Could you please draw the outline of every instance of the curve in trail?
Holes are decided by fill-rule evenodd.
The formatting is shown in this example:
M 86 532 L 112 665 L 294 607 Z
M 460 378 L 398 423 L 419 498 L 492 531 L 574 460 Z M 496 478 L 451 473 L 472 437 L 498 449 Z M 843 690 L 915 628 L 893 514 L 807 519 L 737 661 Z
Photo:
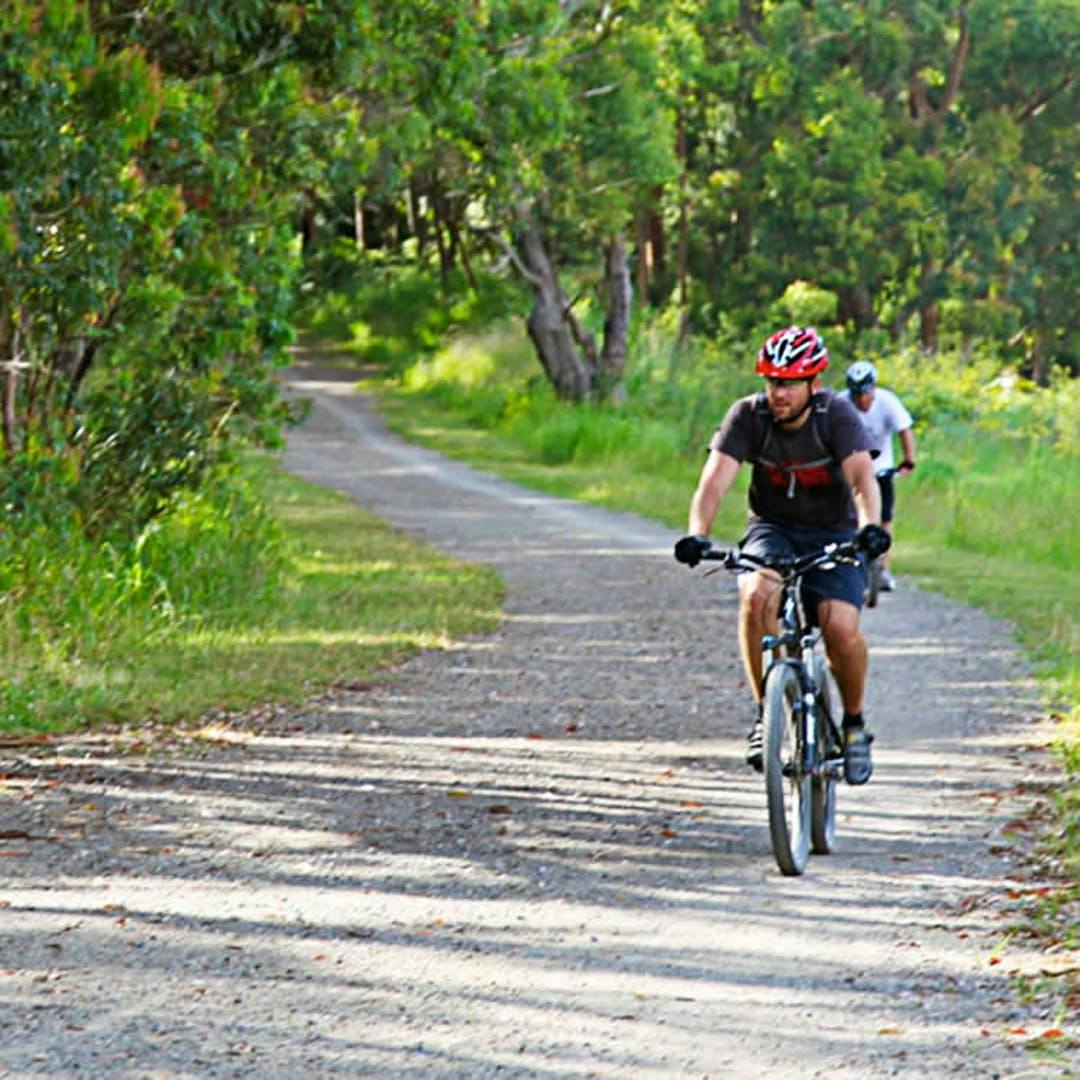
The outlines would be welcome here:
M 0 803 L 0 831 L 32 833 L 0 884 L 0 986 L 7 1024 L 0 1032 L 0 1067 L 16 1075 L 273 1075 L 874 1077 L 892 1075 L 1008 1076 L 1026 1063 L 1005 1032 L 1027 1020 L 987 951 L 998 927 L 977 904 L 1011 869 L 997 837 L 1022 755 L 1025 674 L 1005 631 L 978 613 L 905 588 L 867 616 L 874 657 L 869 715 L 877 733 L 877 775 L 866 788 L 840 790 L 839 853 L 812 861 L 804 879 L 780 878 L 768 850 L 761 782 L 741 764 L 749 708 L 734 641 L 735 589 L 723 574 L 704 579 L 670 560 L 671 532 L 650 522 L 532 493 L 408 445 L 384 431 L 344 373 L 310 363 L 289 372 L 292 391 L 315 399 L 310 421 L 290 434 L 285 466 L 302 477 L 343 490 L 377 514 L 457 555 L 495 564 L 509 585 L 505 617 L 496 632 L 418 656 L 367 689 L 327 696 L 297 715 L 251 718 L 189 752 L 156 753 L 88 732 L 13 765 L 27 798 Z

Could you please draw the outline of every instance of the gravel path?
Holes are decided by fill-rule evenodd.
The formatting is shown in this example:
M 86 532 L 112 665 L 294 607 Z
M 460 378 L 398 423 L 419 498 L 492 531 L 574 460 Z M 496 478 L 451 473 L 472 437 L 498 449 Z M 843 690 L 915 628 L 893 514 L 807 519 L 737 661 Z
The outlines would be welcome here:
M 297 474 L 344 491 L 384 518 L 458 555 L 495 564 L 510 586 L 505 619 L 497 633 L 418 657 L 373 685 L 314 703 L 300 714 L 251 716 L 202 741 L 180 736 L 149 748 L 98 735 L 71 739 L 56 747 L 4 749 L 0 810 L 0 1073 L 13 1076 L 240 1076 L 829 1077 L 1061 1075 L 1062 1067 L 1033 1065 L 1012 1027 L 1041 1032 L 1050 1022 L 1012 1000 L 1005 963 L 990 963 L 1001 925 L 988 901 L 1014 871 L 1001 827 L 1016 810 L 1015 786 L 1038 760 L 1032 686 L 1005 628 L 977 612 L 904 587 L 866 617 L 874 668 L 867 712 L 878 735 L 873 783 L 840 792 L 841 849 L 794 880 L 778 875 L 768 846 L 761 783 L 740 761 L 749 711 L 734 640 L 735 588 L 724 574 L 705 579 L 670 560 L 671 532 L 646 521 L 553 499 L 480 474 L 386 435 L 341 373 L 299 364 L 289 379 L 318 403 L 309 422 L 291 436 L 285 465 Z

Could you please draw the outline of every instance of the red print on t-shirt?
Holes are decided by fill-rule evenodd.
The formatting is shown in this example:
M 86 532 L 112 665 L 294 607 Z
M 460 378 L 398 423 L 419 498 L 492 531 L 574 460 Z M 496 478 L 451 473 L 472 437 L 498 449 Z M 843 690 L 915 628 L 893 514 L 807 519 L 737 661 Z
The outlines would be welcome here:
M 809 466 L 801 467 L 795 462 L 780 462 L 780 466 L 791 466 L 790 472 L 779 468 L 768 468 L 769 481 L 775 486 L 787 487 L 790 483 L 793 474 L 797 483 L 810 487 L 825 485 L 831 483 L 831 476 L 828 468 L 824 466 Z

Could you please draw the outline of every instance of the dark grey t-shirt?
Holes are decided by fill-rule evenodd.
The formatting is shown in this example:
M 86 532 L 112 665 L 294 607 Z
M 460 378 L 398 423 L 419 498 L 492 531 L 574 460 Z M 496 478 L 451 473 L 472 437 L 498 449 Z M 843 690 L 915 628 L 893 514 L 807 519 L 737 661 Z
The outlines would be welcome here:
M 751 520 L 840 529 L 850 528 L 857 520 L 851 493 L 840 469 L 840 463 L 855 451 L 871 449 L 870 441 L 854 407 L 845 398 L 825 389 L 817 394 L 812 409 L 822 409 L 821 422 L 811 414 L 800 428 L 789 432 L 772 422 L 763 394 L 750 395 L 733 403 L 709 445 L 740 462 L 751 461 L 753 468 L 749 495 Z

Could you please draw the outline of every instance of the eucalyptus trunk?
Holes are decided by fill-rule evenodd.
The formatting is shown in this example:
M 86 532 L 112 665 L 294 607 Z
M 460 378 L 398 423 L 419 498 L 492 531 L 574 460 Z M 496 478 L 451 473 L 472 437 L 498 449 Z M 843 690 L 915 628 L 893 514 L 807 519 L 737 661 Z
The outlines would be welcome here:
M 608 307 L 604 328 L 603 346 L 600 354 L 597 387 L 598 396 L 618 401 L 624 397 L 625 391 L 622 383 L 626 360 L 632 301 L 632 289 L 626 240 L 620 235 L 614 238 L 608 249 L 606 264 Z
M 591 392 L 596 360 L 596 346 L 592 338 L 573 315 L 569 301 L 559 281 L 556 269 L 546 250 L 539 229 L 531 219 L 519 224 L 516 247 L 524 275 L 533 287 L 533 307 L 527 321 L 527 328 L 542 365 L 558 396 L 568 400 L 583 401 Z

